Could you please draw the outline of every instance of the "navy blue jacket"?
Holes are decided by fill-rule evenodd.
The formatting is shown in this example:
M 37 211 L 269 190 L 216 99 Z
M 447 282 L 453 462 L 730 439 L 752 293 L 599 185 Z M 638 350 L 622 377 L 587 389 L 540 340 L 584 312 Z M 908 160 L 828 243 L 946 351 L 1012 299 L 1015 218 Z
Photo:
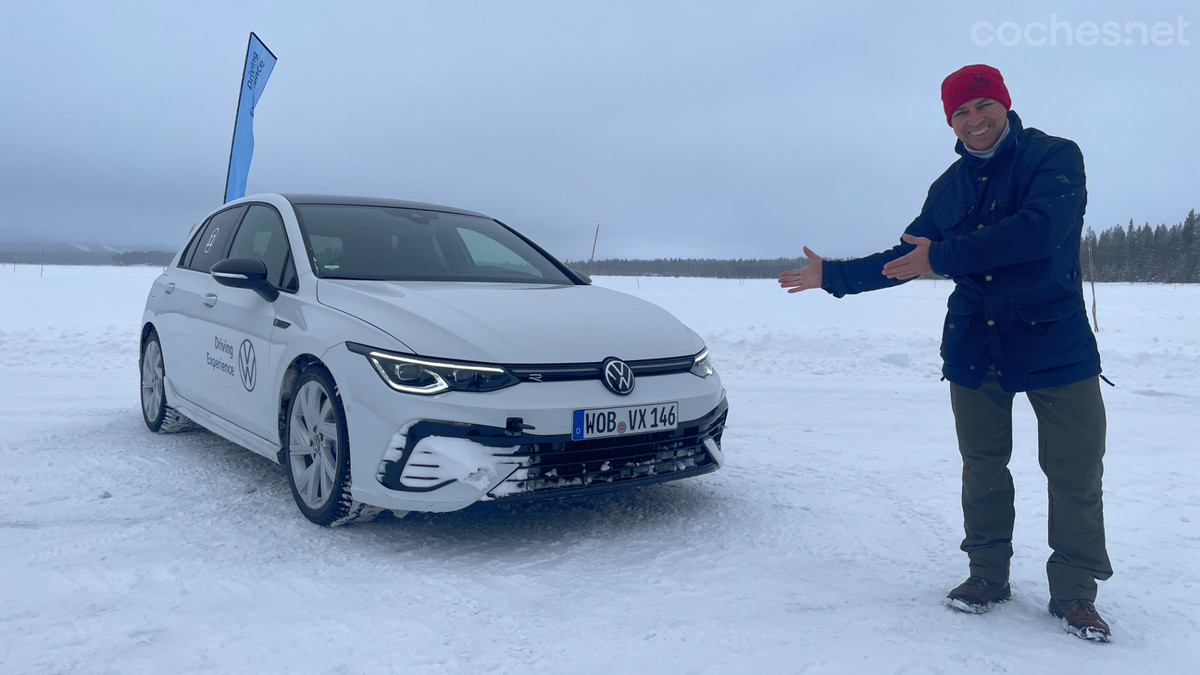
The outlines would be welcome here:
M 907 228 L 905 233 L 931 239 L 930 261 L 933 272 L 953 279 L 956 286 L 949 299 L 942 340 L 943 373 L 951 382 L 977 389 L 990 365 L 994 367 L 1004 391 L 1028 391 L 1073 383 L 1100 374 L 1100 356 L 1086 316 L 1079 263 L 1080 243 L 1086 199 L 1085 175 L 1081 152 L 1074 142 L 1023 127 L 1016 113 L 1008 111 L 1009 132 L 991 159 L 985 161 L 968 154 L 960 140 L 955 148 L 960 157 L 933 184 L 920 214 Z M 849 261 L 824 261 L 822 288 L 837 297 L 904 283 L 882 275 L 883 265 L 913 250 L 913 245 L 903 243 L 887 251 Z

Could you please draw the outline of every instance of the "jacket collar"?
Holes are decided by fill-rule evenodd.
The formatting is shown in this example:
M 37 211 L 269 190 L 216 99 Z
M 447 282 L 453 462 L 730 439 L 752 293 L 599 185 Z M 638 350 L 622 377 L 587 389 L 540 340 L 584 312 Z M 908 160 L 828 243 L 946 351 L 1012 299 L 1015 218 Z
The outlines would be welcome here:
M 966 150 L 965 146 L 961 140 L 956 141 L 955 152 L 972 166 L 979 166 L 1008 154 L 1017 143 L 1019 134 L 1023 131 L 1023 126 L 1019 117 L 1013 110 L 1007 111 L 1008 131 L 1004 138 L 1000 141 L 1000 146 L 990 158 L 984 159 L 976 157 Z

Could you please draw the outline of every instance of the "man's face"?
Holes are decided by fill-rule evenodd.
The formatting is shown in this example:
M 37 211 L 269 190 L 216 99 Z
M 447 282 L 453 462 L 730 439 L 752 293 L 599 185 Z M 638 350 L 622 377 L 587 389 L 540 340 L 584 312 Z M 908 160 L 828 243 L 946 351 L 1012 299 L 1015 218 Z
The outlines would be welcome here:
M 951 124 L 956 136 L 971 150 L 985 151 L 992 147 L 999 139 L 1007 125 L 1007 112 L 1003 105 L 993 99 L 987 98 L 976 98 L 962 105 L 952 113 Z

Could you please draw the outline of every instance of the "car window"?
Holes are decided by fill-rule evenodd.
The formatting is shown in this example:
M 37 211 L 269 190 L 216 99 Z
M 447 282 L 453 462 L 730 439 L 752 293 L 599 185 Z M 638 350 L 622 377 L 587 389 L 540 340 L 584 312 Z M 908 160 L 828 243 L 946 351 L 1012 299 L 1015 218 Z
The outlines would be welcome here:
M 245 210 L 244 204 L 215 214 L 198 233 L 189 246 L 188 260 L 180 265 L 185 268 L 208 273 L 213 264 L 225 258 L 234 231 Z
M 464 228 L 458 228 L 458 233 L 474 265 L 481 269 L 487 268 L 501 274 L 525 276 L 540 279 L 543 275 L 534 265 L 500 242 L 484 233 Z
M 291 253 L 282 219 L 274 208 L 261 204 L 252 204 L 247 211 L 230 247 L 228 258 L 257 258 L 263 261 L 267 269 L 267 280 L 277 288 L 288 290 L 295 290 L 295 265 L 290 265 Z
M 573 283 L 552 260 L 511 230 L 494 220 L 479 216 L 388 206 L 325 204 L 295 204 L 307 250 L 317 274 L 322 277 L 355 279 L 520 282 L 567 284 Z

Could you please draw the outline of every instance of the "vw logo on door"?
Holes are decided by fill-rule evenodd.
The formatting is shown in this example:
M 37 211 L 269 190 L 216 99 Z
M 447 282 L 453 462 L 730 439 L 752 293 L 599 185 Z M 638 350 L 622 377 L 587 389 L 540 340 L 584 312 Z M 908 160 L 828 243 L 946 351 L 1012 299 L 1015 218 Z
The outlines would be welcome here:
M 618 395 L 627 395 L 633 391 L 635 383 L 633 371 L 625 362 L 615 358 L 609 358 L 603 364 L 603 380 L 606 388 Z
M 253 345 L 248 339 L 244 339 L 240 346 L 238 354 L 238 359 L 239 371 L 242 383 L 247 391 L 253 391 L 256 381 L 256 357 Z

